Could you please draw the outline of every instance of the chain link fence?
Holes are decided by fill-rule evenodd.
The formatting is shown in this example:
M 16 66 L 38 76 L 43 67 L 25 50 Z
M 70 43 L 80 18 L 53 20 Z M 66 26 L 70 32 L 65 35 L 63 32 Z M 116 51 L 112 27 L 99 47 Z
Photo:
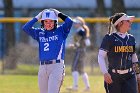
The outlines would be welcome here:
M 39 63 L 38 54 L 38 47 L 37 42 L 30 38 L 29 39 L 28 36 L 29 35 L 25 35 L 22 38 L 28 38 L 28 43 L 22 42 L 17 42 L 15 47 L 10 49 L 10 51 L 7 56 L 4 56 L 4 59 L 1 60 L 0 65 L 0 71 L 5 74 L 37 74 L 38 72 Z M 89 27 L 90 27 L 91 35 L 90 40 L 91 38 L 91 46 L 87 48 L 86 56 L 85 60 L 85 64 L 87 72 L 93 74 L 101 74 L 98 64 L 97 59 L 99 46 L 100 46 L 103 36 L 107 33 L 108 29 L 108 23 L 96 23 L 92 24 L 88 23 Z M 66 48 L 65 62 L 66 66 L 66 73 L 71 73 L 71 66 L 73 61 L 75 50 L 68 48 Z M 139 25 L 140 25 L 139 23 L 134 23 L 134 25 L 132 25 L 132 30 L 130 33 L 134 34 L 135 38 L 136 36 L 136 40 L 138 43 L 137 47 L 138 57 L 140 54 L 140 47 L 139 49 L 140 43 L 139 38 L 140 32 L 136 31 L 140 29 Z M 71 40 L 73 35 L 74 29 L 72 28 L 70 35 L 69 35 L 67 40 L 67 44 L 71 43 Z M 21 30 L 18 32 L 22 32 L 22 31 L 21 27 L 19 30 Z M 21 38 L 21 37 L 19 35 L 19 38 Z M 136 28 L 137 25 L 137 30 Z M 22 37 L 22 34 L 21 35 Z

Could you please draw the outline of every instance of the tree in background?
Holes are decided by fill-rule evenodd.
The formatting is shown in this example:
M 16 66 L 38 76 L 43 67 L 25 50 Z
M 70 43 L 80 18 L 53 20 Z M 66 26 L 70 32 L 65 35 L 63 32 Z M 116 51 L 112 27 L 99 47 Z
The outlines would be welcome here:
M 97 4 L 97 16 L 100 17 L 105 17 L 106 15 L 106 10 L 104 2 L 104 0 L 96 0 Z
M 29 36 L 23 31 L 21 31 L 20 34 L 20 43 L 28 43 L 29 39 Z M 29 12 L 27 8 L 24 8 L 20 11 L 22 11 L 22 17 L 28 17 L 29 16 Z M 25 23 L 20 24 L 23 26 Z M 21 26 L 21 28 L 22 28 L 22 27 Z
M 125 14 L 126 10 L 125 7 L 124 0 L 112 0 L 112 14 L 120 12 L 124 12 Z
M 4 26 L 4 30 L 6 34 L 5 33 L 6 42 L 6 46 L 5 44 L 6 48 L 5 46 L 6 50 L 6 54 L 5 52 L 6 56 L 7 59 L 8 57 L 8 60 L 5 60 L 5 67 L 9 69 L 13 69 L 16 68 L 16 59 L 15 55 L 16 53 L 14 49 L 13 51 L 13 47 L 15 47 L 15 37 L 14 24 L 12 23 L 5 23 Z M 14 14 L 13 9 L 13 1 L 11 0 L 3 0 L 4 8 L 4 17 L 13 17 L 13 12 Z
M 96 33 L 96 35 L 98 35 L 95 40 L 97 41 L 98 39 L 98 42 L 102 40 L 102 38 L 98 38 L 98 37 L 102 37 L 106 34 L 107 28 L 107 24 L 105 23 L 97 23 L 93 25 L 97 25 L 96 26 L 95 30 L 96 29 L 94 33 Z M 106 10 L 104 0 L 96 0 L 97 4 L 97 6 L 95 16 L 98 17 L 103 17 L 108 16 L 106 14 Z M 97 43 L 97 45 L 98 45 L 98 44 Z
M 106 11 L 104 3 L 104 0 L 96 0 L 97 4 L 97 9 L 96 7 L 95 12 L 93 8 L 93 11 L 92 11 L 90 16 L 92 17 L 96 16 L 94 17 L 105 17 L 106 15 Z M 92 30 L 94 31 L 91 30 L 91 36 L 92 34 L 91 41 L 92 41 L 94 46 L 92 47 L 97 48 L 96 41 L 97 41 L 96 38 L 97 40 L 96 36 L 97 32 L 95 31 L 97 31 L 95 27 L 95 24 L 91 24 L 90 27 L 90 29 L 94 29 Z
M 14 46 L 15 46 L 15 34 L 14 27 L 13 23 L 5 23 L 6 39 L 7 43 L 6 45 L 8 50 L 9 49 Z M 4 17 L 13 17 L 13 4 L 12 0 L 3 0 L 4 6 Z
M 91 73 L 95 72 L 94 71 L 94 67 L 97 63 L 97 55 L 96 57 L 98 46 L 97 42 L 99 42 L 99 39 L 102 40 L 101 38 L 97 38 L 102 36 L 106 33 L 105 30 L 106 25 L 105 27 L 106 24 L 102 23 L 97 23 L 93 24 L 90 24 L 91 36 L 91 42 L 94 44 L 91 44 L 91 47 L 94 49 L 88 52 L 87 60 L 89 60 L 91 68 Z M 106 10 L 104 2 L 104 0 L 96 0 L 97 6 L 95 10 L 93 8 L 91 15 L 91 17 L 95 17 L 93 16 L 98 17 L 105 17 L 106 15 Z

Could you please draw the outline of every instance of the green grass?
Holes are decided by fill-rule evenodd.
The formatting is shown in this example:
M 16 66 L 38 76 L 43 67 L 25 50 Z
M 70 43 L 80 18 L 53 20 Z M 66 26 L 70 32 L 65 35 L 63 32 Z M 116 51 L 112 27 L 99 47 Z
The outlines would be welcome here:
M 4 75 L 0 75 L 0 93 L 39 93 L 37 77 L 38 70 L 39 66 L 37 65 L 18 64 L 17 68 L 13 70 L 7 70 L 7 69 L 3 72 L 5 73 Z M 102 76 L 99 68 L 98 67 L 94 67 L 92 74 L 91 72 L 91 68 L 87 66 L 85 69 L 85 71 L 89 74 L 89 78 L 91 87 L 91 91 L 86 93 L 105 93 L 105 91 L 103 85 L 103 76 Z M 66 71 L 66 76 L 65 76 L 63 84 L 61 89 L 61 93 L 84 93 L 82 92 L 84 88 L 84 83 L 82 81 L 82 77 L 79 78 L 79 88 L 78 92 L 74 92 L 66 90 L 66 88 L 72 85 L 71 67 L 71 66 L 70 66 L 67 65 L 65 69 Z M 1 68 L 0 71 L 1 73 Z
M 38 93 L 37 78 L 36 76 L 31 76 L 17 75 L 1 75 L 0 78 L 0 93 Z
M 7 70 L 6 68 L 5 72 L 4 70 L 5 74 L 17 74 L 15 75 L 19 74 L 21 74 L 24 75 L 22 74 L 29 75 L 37 75 L 39 66 L 38 65 L 34 65 L 22 64 L 18 64 L 17 68 L 13 70 Z
M 0 75 L 0 93 L 39 93 L 37 77 L 37 75 Z M 86 93 L 105 93 L 105 91 L 103 87 L 103 77 L 100 75 L 92 75 L 90 76 L 89 77 L 89 78 L 91 86 L 91 91 Z M 64 80 L 63 84 L 61 88 L 61 93 L 83 93 L 84 85 L 82 81 L 82 79 L 80 76 L 79 81 L 79 88 L 78 92 L 67 91 L 66 88 L 67 87 L 71 86 L 72 84 L 72 76 L 70 75 L 66 75 L 64 79 Z
M 6 69 L 4 70 L 4 74 L 13 74 L 20 75 L 18 74 L 23 75 L 37 75 L 38 71 L 39 65 L 34 65 L 36 64 L 32 65 L 34 64 L 18 64 L 16 69 L 13 70 L 9 69 L 11 70 Z M 96 66 L 94 68 L 92 72 L 91 69 L 88 65 L 87 67 L 86 65 L 85 70 L 88 74 L 95 75 L 101 75 L 101 73 L 99 68 L 100 67 Z M 71 75 L 71 66 L 70 65 L 66 65 L 65 70 L 66 70 L 66 74 Z M 2 71 L 2 66 L 0 61 L 0 74 Z

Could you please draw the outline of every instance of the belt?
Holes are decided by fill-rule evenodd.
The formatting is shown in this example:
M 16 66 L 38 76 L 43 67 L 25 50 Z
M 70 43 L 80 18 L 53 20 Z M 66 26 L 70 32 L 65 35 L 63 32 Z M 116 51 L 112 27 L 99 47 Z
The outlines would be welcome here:
M 120 70 L 112 69 L 112 71 L 113 73 L 124 74 L 128 73 L 132 71 L 132 68 L 128 68 L 130 69 Z
M 51 64 L 60 63 L 62 61 L 60 60 L 50 60 L 48 61 L 40 61 L 40 65 Z

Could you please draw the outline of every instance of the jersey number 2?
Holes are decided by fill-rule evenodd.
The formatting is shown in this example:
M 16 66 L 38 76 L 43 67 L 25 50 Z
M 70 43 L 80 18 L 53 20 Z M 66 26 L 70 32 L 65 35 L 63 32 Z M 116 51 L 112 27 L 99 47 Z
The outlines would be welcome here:
M 44 43 L 44 51 L 49 51 L 49 43 Z

